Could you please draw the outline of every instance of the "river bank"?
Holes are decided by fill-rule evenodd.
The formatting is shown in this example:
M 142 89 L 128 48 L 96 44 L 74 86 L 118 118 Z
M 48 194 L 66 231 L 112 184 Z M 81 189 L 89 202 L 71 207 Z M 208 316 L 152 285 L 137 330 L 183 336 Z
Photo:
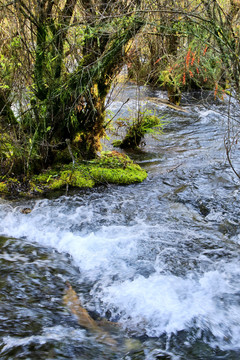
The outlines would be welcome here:
M 92 188 L 98 185 L 116 184 L 121 185 L 128 185 L 134 183 L 141 182 L 147 177 L 147 173 L 131 160 L 127 155 L 114 151 L 109 151 L 107 152 L 103 152 L 99 158 L 89 161 L 74 162 L 68 165 L 62 165 L 60 164 L 37 175 L 34 175 L 29 178 L 25 177 L 21 180 L 14 178 L 7 178 L 2 181 L 0 180 L 0 196 L 11 197 L 16 198 L 17 196 L 24 197 L 44 196 L 48 193 L 61 190 L 67 194 L 69 188 Z

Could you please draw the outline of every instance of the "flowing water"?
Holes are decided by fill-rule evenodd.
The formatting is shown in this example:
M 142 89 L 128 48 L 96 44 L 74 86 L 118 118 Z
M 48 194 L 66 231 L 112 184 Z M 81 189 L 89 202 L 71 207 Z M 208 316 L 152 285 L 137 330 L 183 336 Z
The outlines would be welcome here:
M 223 142 L 225 127 L 223 113 L 226 105 L 220 104 L 206 108 L 202 102 L 185 100 L 186 114 L 151 102 L 146 105 L 166 117 L 165 134 L 157 141 L 147 137 L 147 144 L 142 152 L 130 154 L 148 171 L 148 179 L 141 184 L 126 186 L 109 186 L 91 190 L 77 191 L 49 199 L 11 201 L 0 200 L 0 262 L 1 269 L 0 288 L 0 359 L 7 359 L 170 359 L 174 360 L 211 359 L 240 360 L 240 202 L 239 183 L 226 163 Z M 116 340 L 117 346 L 102 343 L 90 330 L 79 325 L 76 318 L 63 303 L 64 290 L 66 281 L 70 283 L 93 318 L 104 318 L 118 324 L 109 329 L 109 336 Z M 126 112 L 126 106 L 136 109 L 136 88 L 129 86 L 112 103 L 111 110 L 115 111 L 129 96 L 130 100 L 121 112 Z M 161 97 L 162 93 L 143 88 L 142 96 Z M 26 215 L 19 210 L 29 206 L 33 211 Z

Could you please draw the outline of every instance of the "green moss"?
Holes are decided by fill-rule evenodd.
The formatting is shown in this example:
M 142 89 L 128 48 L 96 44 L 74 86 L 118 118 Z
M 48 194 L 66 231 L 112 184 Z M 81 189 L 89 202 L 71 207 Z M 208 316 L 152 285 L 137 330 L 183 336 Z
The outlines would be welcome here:
M 37 193 L 41 193 L 44 191 L 35 185 L 37 184 L 33 183 L 35 182 L 30 181 L 29 183 L 30 187 L 30 191 L 37 192 Z
M 119 147 L 120 149 L 122 142 L 122 140 L 114 140 L 112 143 L 113 147 Z
M 62 171 L 57 178 L 49 181 L 49 188 L 54 190 L 63 188 L 67 185 L 68 185 L 72 187 L 81 187 L 79 188 L 86 187 L 92 187 L 96 184 L 95 183 L 89 176 L 84 175 L 83 171 L 81 171 L 79 167 L 77 170 L 71 169 Z
M 123 184 L 130 184 L 143 181 L 147 177 L 147 173 L 141 169 L 139 165 L 133 163 L 128 156 L 114 151 L 112 152 L 103 152 L 101 157 L 88 162 L 86 162 L 76 165 L 66 165 L 59 169 L 51 170 L 34 177 L 34 181 L 36 188 L 40 187 L 46 190 L 57 190 L 66 187 L 67 185 L 71 187 L 92 187 L 98 184 L 104 183 Z
M 94 179 L 96 183 L 100 183 L 104 182 L 118 184 L 131 184 L 137 182 L 142 182 L 147 177 L 147 173 L 141 169 L 139 165 L 133 163 L 133 161 L 127 156 L 123 154 L 122 154 L 115 151 L 111 152 L 107 152 L 103 153 L 101 159 L 92 161 L 93 165 L 90 169 L 91 174 Z
M 0 193 L 6 193 L 8 190 L 7 184 L 4 182 L 0 182 Z
M 137 149 L 140 145 L 146 134 L 150 134 L 153 136 L 157 136 L 163 134 L 163 129 L 164 123 L 157 116 L 146 110 L 147 111 L 139 111 L 137 118 L 135 113 L 134 115 L 128 118 L 122 119 L 117 119 L 121 124 L 126 127 L 126 134 L 122 140 L 115 140 L 111 143 L 114 147 L 118 147 L 124 149 Z
M 67 182 L 61 179 L 55 179 L 54 181 L 49 184 L 48 188 L 53 190 L 62 189 L 60 188 L 64 187 L 64 184 L 66 187 Z
M 93 168 L 91 169 L 91 173 L 93 177 L 97 183 L 108 182 L 106 183 L 121 184 L 129 184 L 137 182 L 141 182 L 147 177 L 147 173 L 144 171 L 140 171 L 131 167 L 124 169 L 117 169 L 97 168 Z
M 147 173 L 143 170 L 128 157 L 125 155 L 114 151 L 112 152 L 106 152 L 102 153 L 102 156 L 95 160 L 82 162 L 78 164 L 72 164 L 54 168 L 32 177 L 29 181 L 26 187 L 26 183 L 22 184 L 15 179 L 9 179 L 5 182 L 0 182 L 0 193 L 11 193 L 12 189 L 16 189 L 18 195 L 25 196 L 23 195 L 31 196 L 55 190 L 63 189 L 67 187 L 90 188 L 94 187 L 96 185 L 104 183 L 125 185 L 135 183 L 142 182 L 147 177 Z
M 115 168 L 124 168 L 128 165 L 132 165 L 134 164 L 132 160 L 126 155 L 118 152 L 116 151 L 105 151 L 107 152 L 102 152 L 101 157 L 90 162 L 93 164 L 95 164 L 100 167 Z
M 81 172 L 80 170 L 76 170 L 73 172 L 71 182 L 72 186 L 81 187 L 93 187 L 95 184 L 94 180 L 91 178 L 89 174 L 88 175 L 85 168 L 85 172 L 82 168 Z
M 0 194 L 8 196 L 13 197 L 19 194 L 19 191 L 21 184 L 17 179 L 13 178 L 9 178 L 1 182 L 1 178 L 0 181 Z
M 33 180 L 35 180 L 39 182 L 46 183 L 48 183 L 50 179 L 55 176 L 55 177 L 57 176 L 56 171 L 48 171 L 46 172 L 45 172 L 33 177 Z

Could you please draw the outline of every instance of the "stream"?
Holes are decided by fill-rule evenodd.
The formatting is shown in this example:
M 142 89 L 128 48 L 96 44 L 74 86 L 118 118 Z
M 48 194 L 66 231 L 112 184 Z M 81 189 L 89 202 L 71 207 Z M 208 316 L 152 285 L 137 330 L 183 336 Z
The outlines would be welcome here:
M 128 154 L 148 172 L 148 177 L 143 183 L 129 186 L 107 186 L 70 192 L 49 198 L 30 200 L 0 201 L 0 359 L 60 359 L 191 360 L 240 359 L 240 201 L 239 182 L 227 163 L 224 146 L 226 104 L 209 100 L 208 104 L 201 98 L 195 99 L 186 94 L 181 105 L 187 112 L 178 111 L 152 101 L 143 101 L 141 105 L 153 110 L 166 121 L 164 132 L 158 139 L 146 137 L 146 145 L 141 151 Z M 63 303 L 66 281 L 70 284 L 93 319 L 103 318 L 117 324 L 109 328 L 108 333 L 116 341 L 117 347 L 100 342 L 95 333 L 79 325 L 76 318 Z M 136 108 L 136 86 L 129 85 L 116 95 L 109 108 L 114 113 L 129 98 L 128 102 L 121 110 L 118 116 L 126 115 L 127 109 Z M 141 95 L 143 99 L 149 97 L 158 99 L 166 95 L 162 92 L 142 86 Z M 32 209 L 31 214 L 23 214 L 20 210 L 27 207 Z M 235 150 L 235 159 L 239 159 L 239 151 Z

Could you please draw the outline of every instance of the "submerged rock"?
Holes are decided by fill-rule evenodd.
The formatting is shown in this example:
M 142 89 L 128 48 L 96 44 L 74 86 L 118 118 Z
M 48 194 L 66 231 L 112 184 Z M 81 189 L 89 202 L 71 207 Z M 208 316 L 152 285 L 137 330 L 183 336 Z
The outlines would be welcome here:
M 28 214 L 31 213 L 32 210 L 29 208 L 24 208 L 19 211 L 24 214 Z

